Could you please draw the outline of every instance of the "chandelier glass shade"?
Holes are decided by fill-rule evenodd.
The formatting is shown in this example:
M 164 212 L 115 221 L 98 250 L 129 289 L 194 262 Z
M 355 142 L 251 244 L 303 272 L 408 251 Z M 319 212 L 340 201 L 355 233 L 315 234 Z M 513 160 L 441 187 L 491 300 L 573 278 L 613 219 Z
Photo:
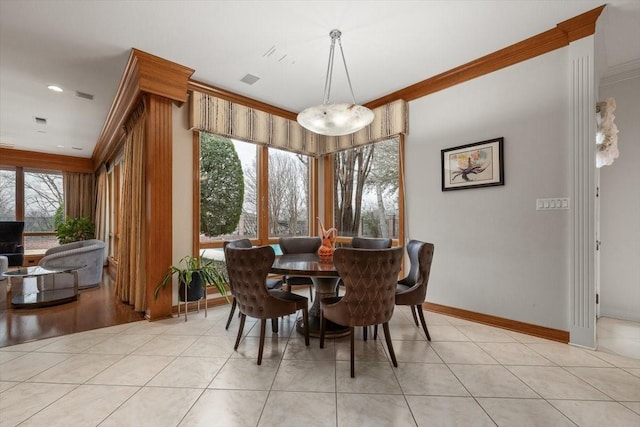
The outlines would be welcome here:
M 374 113 L 369 109 L 356 103 L 341 43 L 341 33 L 338 29 L 330 31 L 331 43 L 330 52 L 324 91 L 323 103 L 318 105 L 307 108 L 298 114 L 297 119 L 298 123 L 305 128 L 315 133 L 330 136 L 336 136 L 347 135 L 358 131 L 371 123 L 374 118 Z M 333 70 L 335 46 L 336 41 L 338 42 L 352 98 L 352 103 L 341 103 L 333 104 L 329 103 Z

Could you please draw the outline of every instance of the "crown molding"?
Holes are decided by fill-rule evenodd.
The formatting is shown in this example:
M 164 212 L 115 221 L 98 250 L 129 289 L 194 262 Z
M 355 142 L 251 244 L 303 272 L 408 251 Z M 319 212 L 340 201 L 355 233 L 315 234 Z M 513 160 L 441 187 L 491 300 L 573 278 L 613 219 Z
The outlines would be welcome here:
M 447 71 L 372 101 L 368 102 L 365 106 L 372 109 L 399 99 L 410 101 L 499 70 L 566 46 L 570 43 L 581 38 L 594 34 L 597 20 L 606 5 L 604 5 L 557 24 L 556 27 L 460 66 Z
M 37 152 L 8 148 L 4 148 L 0 147 L 0 164 L 7 166 L 17 166 L 45 170 L 51 170 L 67 172 L 90 173 L 94 172 L 92 159 L 71 156 Z
M 600 86 L 605 86 L 636 78 L 640 78 L 640 59 L 637 59 L 609 68 L 603 77 L 600 78 L 599 83 Z
M 132 48 L 131 53 L 106 120 L 92 155 L 95 170 L 117 151 L 118 144 L 124 134 L 123 126 L 127 118 L 140 101 L 142 94 L 147 93 L 166 98 L 181 104 L 187 101 L 187 86 L 189 79 L 195 70 L 191 69 L 137 49 Z

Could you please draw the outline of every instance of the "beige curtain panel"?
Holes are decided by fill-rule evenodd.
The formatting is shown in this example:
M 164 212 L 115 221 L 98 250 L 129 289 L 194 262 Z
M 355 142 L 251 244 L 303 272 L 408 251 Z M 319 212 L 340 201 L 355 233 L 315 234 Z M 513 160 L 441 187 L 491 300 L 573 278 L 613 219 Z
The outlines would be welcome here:
M 145 262 L 145 164 L 144 160 L 145 140 L 145 112 L 143 103 L 132 115 L 126 125 L 126 134 L 124 146 L 122 197 L 128 203 L 123 203 L 120 210 L 119 222 L 120 226 L 119 252 L 121 256 L 118 262 L 116 285 L 116 294 L 121 300 L 133 305 L 135 311 L 145 311 L 146 307 L 145 291 L 146 287 Z
M 64 197 L 65 215 L 68 218 L 77 218 L 87 216 L 93 220 L 94 207 L 95 201 L 95 182 L 93 173 L 81 173 L 63 172 Z
M 105 244 L 104 259 L 106 264 L 107 257 L 109 253 L 109 231 L 110 227 L 109 220 L 109 202 L 108 197 L 109 193 L 108 184 L 108 173 L 106 165 L 104 164 L 99 168 L 96 186 L 97 195 L 96 196 L 95 219 L 95 235 L 96 239 L 102 240 Z
M 271 146 L 288 151 L 318 157 L 343 150 L 380 141 L 395 135 L 408 133 L 408 105 L 405 101 L 399 100 L 374 109 L 375 118 L 371 125 L 353 134 L 339 137 L 329 137 L 313 133 L 300 126 L 297 122 L 200 92 L 193 92 L 190 97 L 189 114 L 190 128 L 235 139 Z

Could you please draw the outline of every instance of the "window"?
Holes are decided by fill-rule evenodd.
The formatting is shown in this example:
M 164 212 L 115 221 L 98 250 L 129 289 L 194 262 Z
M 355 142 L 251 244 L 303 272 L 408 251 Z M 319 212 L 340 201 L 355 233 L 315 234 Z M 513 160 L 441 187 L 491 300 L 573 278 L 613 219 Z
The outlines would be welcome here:
M 334 154 L 334 221 L 339 235 L 349 237 L 357 236 L 394 238 L 398 240 L 400 219 L 399 196 L 400 180 L 399 169 L 400 159 L 399 140 L 395 138 L 388 140 L 348 150 Z
M 257 145 L 239 141 L 216 135 L 200 133 L 200 239 L 201 247 L 208 247 L 210 243 L 240 237 L 254 239 L 258 236 L 258 200 L 259 176 L 257 172 Z
M 61 173 L 34 171 L 24 171 L 24 210 L 25 232 L 25 249 L 31 250 L 40 249 L 40 250 L 58 246 L 58 242 L 55 233 L 58 225 L 64 221 L 63 177 Z
M 309 156 L 297 154 L 275 149 L 269 149 L 268 183 L 269 187 L 269 236 L 273 237 L 309 235 L 309 183 L 310 179 L 309 166 Z
M 58 245 L 55 231 L 58 224 L 64 220 L 64 213 L 63 180 L 62 173 L 56 171 L 26 170 L 21 167 L 0 169 L 0 220 L 16 220 L 25 222 L 24 242 L 25 250 L 31 250 L 42 251 Z M 23 183 L 23 185 L 16 185 L 16 183 Z
M 0 169 L 0 221 L 12 221 L 16 220 L 16 173 L 15 169 Z

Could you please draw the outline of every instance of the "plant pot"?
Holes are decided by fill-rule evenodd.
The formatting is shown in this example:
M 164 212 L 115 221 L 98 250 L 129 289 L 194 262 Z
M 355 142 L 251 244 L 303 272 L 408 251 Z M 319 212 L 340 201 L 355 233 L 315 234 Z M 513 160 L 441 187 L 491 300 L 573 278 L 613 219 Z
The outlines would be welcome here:
M 202 299 L 204 296 L 204 290 L 201 278 L 199 273 L 193 272 L 191 283 L 186 288 L 187 297 L 186 301 L 196 301 Z M 185 284 L 182 282 L 180 282 L 179 289 L 179 300 L 184 303 L 185 300 Z

